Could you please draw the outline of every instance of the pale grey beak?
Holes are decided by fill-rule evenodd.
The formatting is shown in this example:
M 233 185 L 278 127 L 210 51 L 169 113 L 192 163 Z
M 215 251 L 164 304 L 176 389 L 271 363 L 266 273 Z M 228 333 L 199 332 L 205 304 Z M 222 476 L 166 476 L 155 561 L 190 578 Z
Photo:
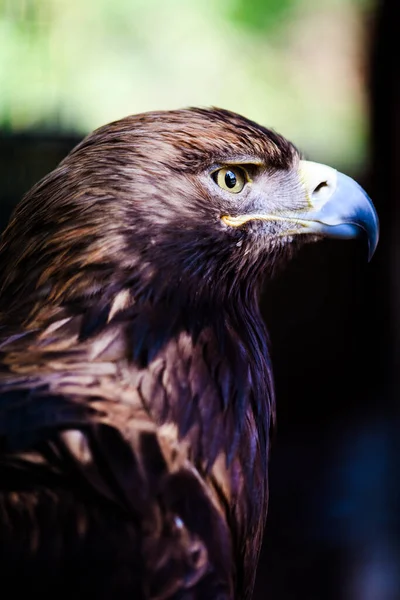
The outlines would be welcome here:
M 305 187 L 310 210 L 302 211 L 297 216 L 305 227 L 300 231 L 321 234 L 327 237 L 340 238 L 354 238 L 364 235 L 368 241 L 368 255 L 370 260 L 374 253 L 379 239 L 379 220 L 375 209 L 368 195 L 353 179 L 327 166 L 307 161 L 300 161 L 300 176 Z

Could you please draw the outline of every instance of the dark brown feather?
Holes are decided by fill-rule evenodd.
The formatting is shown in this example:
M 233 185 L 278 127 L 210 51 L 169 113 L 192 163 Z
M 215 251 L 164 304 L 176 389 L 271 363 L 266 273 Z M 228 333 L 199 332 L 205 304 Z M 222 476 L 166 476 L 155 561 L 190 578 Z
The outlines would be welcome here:
M 199 184 L 203 170 L 239 157 L 263 162 L 267 170 L 288 176 L 299 158 L 293 146 L 278 135 L 228 111 L 195 109 L 139 115 L 105 126 L 87 137 L 53 172 L 35 186 L 20 203 L 2 239 L 0 261 L 3 273 L 0 291 L 0 471 L 0 564 L 17 591 L 19 570 L 23 568 L 30 586 L 44 597 L 70 597 L 175 599 L 248 598 L 252 590 L 268 502 L 267 469 L 270 428 L 274 418 L 274 397 L 266 334 L 258 309 L 260 280 L 287 246 L 287 240 L 264 247 L 247 239 L 242 231 L 220 232 L 221 199 Z

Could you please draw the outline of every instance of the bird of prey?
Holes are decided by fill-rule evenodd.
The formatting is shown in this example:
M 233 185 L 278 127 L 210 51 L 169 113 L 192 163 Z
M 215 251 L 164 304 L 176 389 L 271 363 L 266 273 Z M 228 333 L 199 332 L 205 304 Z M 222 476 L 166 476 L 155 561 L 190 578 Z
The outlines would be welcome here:
M 378 240 L 378 219 L 370 199 L 353 180 L 326 166 L 302 160 L 294 145 L 278 134 L 236 114 L 220 109 L 186 109 L 135 115 L 104 126 L 87 136 L 52 172 L 30 190 L 17 207 L 0 242 L 0 567 L 2 586 L 11 583 L 15 598 L 24 591 L 43 598 L 168 600 L 209 600 L 248 599 L 251 595 L 267 511 L 268 495 L 267 469 L 275 402 L 266 330 L 257 305 L 261 283 L 305 242 L 327 236 L 348 238 L 366 234 L 371 256 Z

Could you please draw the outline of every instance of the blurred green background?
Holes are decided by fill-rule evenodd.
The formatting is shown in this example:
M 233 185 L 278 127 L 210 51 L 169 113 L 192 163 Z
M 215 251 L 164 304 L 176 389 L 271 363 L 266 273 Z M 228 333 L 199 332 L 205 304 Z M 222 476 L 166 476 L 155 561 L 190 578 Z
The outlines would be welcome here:
M 305 154 L 352 172 L 361 171 L 368 155 L 368 108 L 364 92 L 368 25 L 374 8 L 372 0 L 181 0 L 0 0 L 0 128 L 4 131 L 39 130 L 85 133 L 109 121 L 137 112 L 197 105 L 229 108 L 275 129 L 295 142 Z

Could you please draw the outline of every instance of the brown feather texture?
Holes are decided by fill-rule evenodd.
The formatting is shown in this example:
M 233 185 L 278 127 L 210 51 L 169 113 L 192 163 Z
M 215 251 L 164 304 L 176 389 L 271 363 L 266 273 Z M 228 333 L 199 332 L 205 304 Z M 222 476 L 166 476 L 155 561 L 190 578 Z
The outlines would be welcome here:
M 286 139 L 238 115 L 219 109 L 188 109 L 131 116 L 98 129 L 83 140 L 54 171 L 33 187 L 18 205 L 0 243 L 0 565 L 3 585 L 9 581 L 17 598 L 23 588 L 42 598 L 149 599 L 153 600 L 246 599 L 251 596 L 267 510 L 268 494 L 267 470 L 271 428 L 275 420 L 274 395 L 266 331 L 259 312 L 258 299 L 262 281 L 309 236 L 283 235 L 281 222 L 253 220 L 240 227 L 228 227 L 220 216 L 249 213 L 265 200 L 270 211 L 301 208 L 302 188 L 298 177 L 299 153 Z M 242 193 L 234 194 L 216 184 L 215 173 L 223 167 L 240 164 L 249 177 Z

